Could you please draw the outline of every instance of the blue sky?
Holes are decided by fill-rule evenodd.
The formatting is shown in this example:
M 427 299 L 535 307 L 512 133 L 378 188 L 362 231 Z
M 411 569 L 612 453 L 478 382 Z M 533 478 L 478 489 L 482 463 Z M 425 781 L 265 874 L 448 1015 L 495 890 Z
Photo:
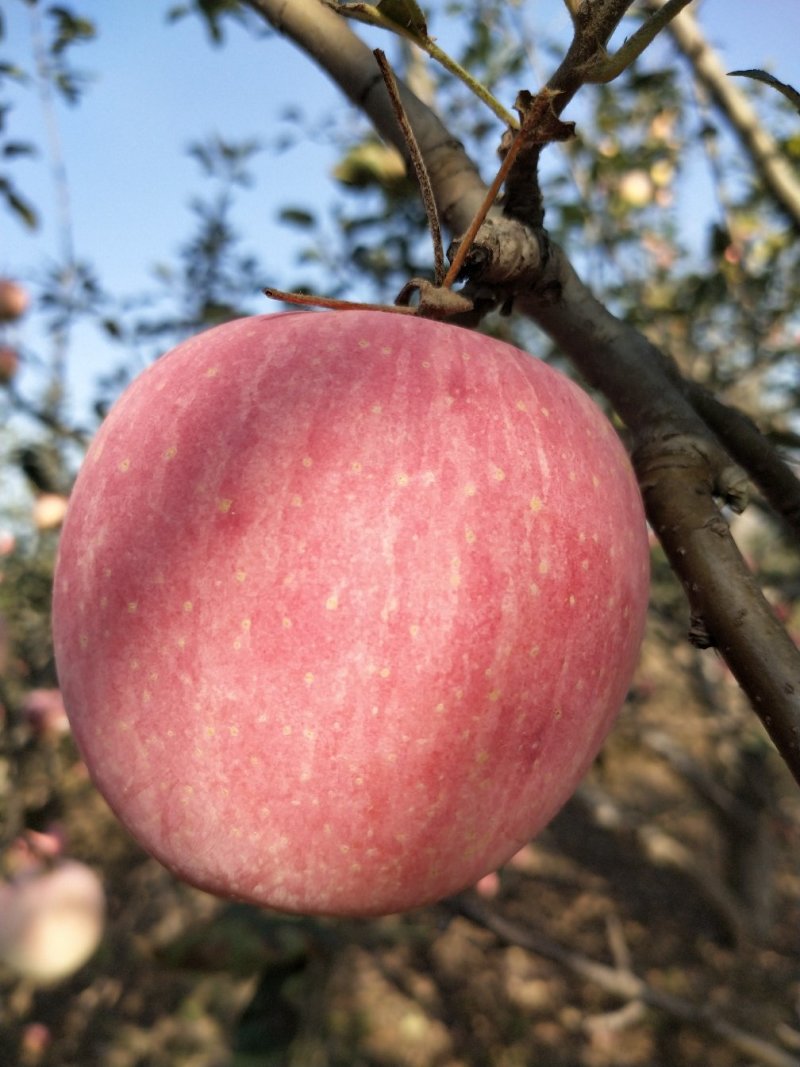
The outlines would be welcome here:
M 168 27 L 163 18 L 174 0 L 83 0 L 79 9 L 98 22 L 99 41 L 74 51 L 74 60 L 94 77 L 79 108 L 58 107 L 58 121 L 69 181 L 75 242 L 79 255 L 92 261 L 107 288 L 120 293 L 145 290 L 156 262 L 170 260 L 191 226 L 187 204 L 190 194 L 201 186 L 197 165 L 186 156 L 186 145 L 216 131 L 231 140 L 255 135 L 266 142 L 278 132 L 278 117 L 286 107 L 301 100 L 310 119 L 325 114 L 339 99 L 326 80 L 292 45 L 276 36 L 255 37 L 232 25 L 224 49 L 211 48 L 199 20 L 190 17 Z M 335 152 L 322 136 L 282 154 L 264 153 L 259 159 L 257 187 L 242 201 L 239 219 L 247 243 L 271 271 L 264 284 L 284 282 L 295 247 L 293 234 L 277 224 L 277 210 L 288 202 L 325 204 L 332 193 L 331 173 Z M 766 67 L 784 80 L 798 83 L 797 42 L 800 38 L 800 5 L 794 0 L 704 0 L 698 11 L 708 37 L 721 50 L 726 68 Z M 0 274 L 19 277 L 34 288 L 46 264 L 58 254 L 58 235 L 51 223 L 29 236 L 5 213 L 0 213 Z M 120 359 L 119 354 L 88 338 L 71 357 L 70 384 L 78 409 L 89 399 L 93 379 Z M 16 165 L 16 180 L 49 220 L 53 218 L 54 192 L 46 157 Z M 30 8 L 19 0 L 3 0 L 7 37 L 0 45 L 0 58 L 30 56 Z M 10 119 L 10 133 L 44 143 L 44 118 L 36 93 L 24 93 Z M 563 0 L 528 0 L 522 9 L 529 23 L 567 32 L 569 24 Z M 458 31 L 441 14 L 433 19 L 433 30 L 446 47 L 449 32 Z M 35 317 L 20 325 L 21 341 L 35 344 Z M 435 0 L 426 6 L 442 11 L 443 0 Z

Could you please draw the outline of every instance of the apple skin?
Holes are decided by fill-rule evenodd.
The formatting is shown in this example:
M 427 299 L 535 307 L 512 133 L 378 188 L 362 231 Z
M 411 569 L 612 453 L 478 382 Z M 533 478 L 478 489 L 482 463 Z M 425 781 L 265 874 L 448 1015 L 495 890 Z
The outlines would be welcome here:
M 584 392 L 548 366 L 501 342 L 446 324 L 382 312 L 352 311 L 256 316 L 220 326 L 184 342 L 143 373 L 111 410 L 81 468 L 62 533 L 54 589 L 54 635 L 60 682 L 76 739 L 100 792 L 139 842 L 178 876 L 208 891 L 295 913 L 366 916 L 394 912 L 442 899 L 496 869 L 547 823 L 574 790 L 603 741 L 627 692 L 641 642 L 649 585 L 648 543 L 641 500 L 627 456 L 610 424 Z

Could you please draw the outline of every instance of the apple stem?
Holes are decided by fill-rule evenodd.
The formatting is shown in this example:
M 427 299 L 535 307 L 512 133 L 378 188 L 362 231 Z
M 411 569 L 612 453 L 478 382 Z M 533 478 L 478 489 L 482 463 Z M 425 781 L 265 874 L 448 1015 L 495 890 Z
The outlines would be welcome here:
M 282 301 L 290 304 L 307 307 L 317 307 L 336 310 L 370 310 L 385 311 L 403 314 L 416 314 L 418 310 L 414 307 L 400 306 L 366 302 L 352 302 L 310 294 L 292 293 L 272 287 L 267 287 L 262 290 L 268 298 Z

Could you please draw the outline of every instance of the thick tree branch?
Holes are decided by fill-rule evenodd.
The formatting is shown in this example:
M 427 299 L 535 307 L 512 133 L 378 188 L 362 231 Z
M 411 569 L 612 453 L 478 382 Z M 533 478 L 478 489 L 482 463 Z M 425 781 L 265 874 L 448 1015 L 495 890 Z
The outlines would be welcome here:
M 717 55 L 705 38 L 694 16 L 686 9 L 669 24 L 668 31 L 679 50 L 689 61 L 697 79 L 706 89 L 715 105 L 722 113 L 736 134 L 775 201 L 789 219 L 796 230 L 800 231 L 800 180 L 739 85 L 728 76 Z M 663 6 L 662 0 L 649 0 L 648 7 L 654 11 Z

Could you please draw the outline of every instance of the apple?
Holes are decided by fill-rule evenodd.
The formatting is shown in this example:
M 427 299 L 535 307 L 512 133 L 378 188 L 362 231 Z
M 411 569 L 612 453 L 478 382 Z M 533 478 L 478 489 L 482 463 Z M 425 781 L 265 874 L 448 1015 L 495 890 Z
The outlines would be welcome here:
M 29 292 L 19 283 L 13 280 L 5 278 L 0 278 L 0 322 L 8 322 L 20 318 L 28 309 L 30 302 Z
M 16 376 L 19 368 L 19 356 L 17 350 L 10 346 L 6 345 L 0 345 L 0 385 L 4 386 L 10 384 Z
M 62 694 L 58 688 L 38 688 L 28 692 L 22 701 L 20 709 L 23 720 L 28 723 L 35 734 L 43 738 L 57 739 L 69 731 L 69 725 L 64 707 Z
M 137 840 L 176 874 L 207 891 L 291 912 L 361 916 L 395 912 L 431 902 L 475 883 L 518 851 L 563 805 L 593 760 L 627 693 L 642 637 L 649 582 L 648 542 L 641 500 L 628 457 L 609 422 L 585 393 L 563 375 L 509 345 L 451 325 L 384 312 L 350 310 L 241 318 L 187 340 L 146 370 L 119 399 L 93 442 L 77 479 L 61 537 L 54 587 L 54 636 L 60 683 L 77 744 L 99 789 Z
M 98 876 L 86 865 L 75 860 L 63 859 L 50 869 L 32 867 L 7 882 L 0 883 L 0 960 L 21 976 L 43 983 L 55 982 L 67 977 L 81 967 L 97 949 L 104 931 L 105 895 Z
M 20 1053 L 21 1065 L 34 1065 L 42 1062 L 53 1041 L 53 1034 L 49 1026 L 40 1022 L 31 1022 L 24 1025 L 20 1041 Z
M 625 204 L 633 208 L 643 208 L 652 202 L 654 195 L 654 185 L 650 175 L 646 170 L 636 169 L 625 174 L 620 178 L 617 187 L 617 193 Z
M 36 496 L 33 505 L 33 521 L 37 529 L 41 531 L 56 529 L 61 525 L 67 510 L 68 502 L 66 497 L 56 493 L 41 493 Z

